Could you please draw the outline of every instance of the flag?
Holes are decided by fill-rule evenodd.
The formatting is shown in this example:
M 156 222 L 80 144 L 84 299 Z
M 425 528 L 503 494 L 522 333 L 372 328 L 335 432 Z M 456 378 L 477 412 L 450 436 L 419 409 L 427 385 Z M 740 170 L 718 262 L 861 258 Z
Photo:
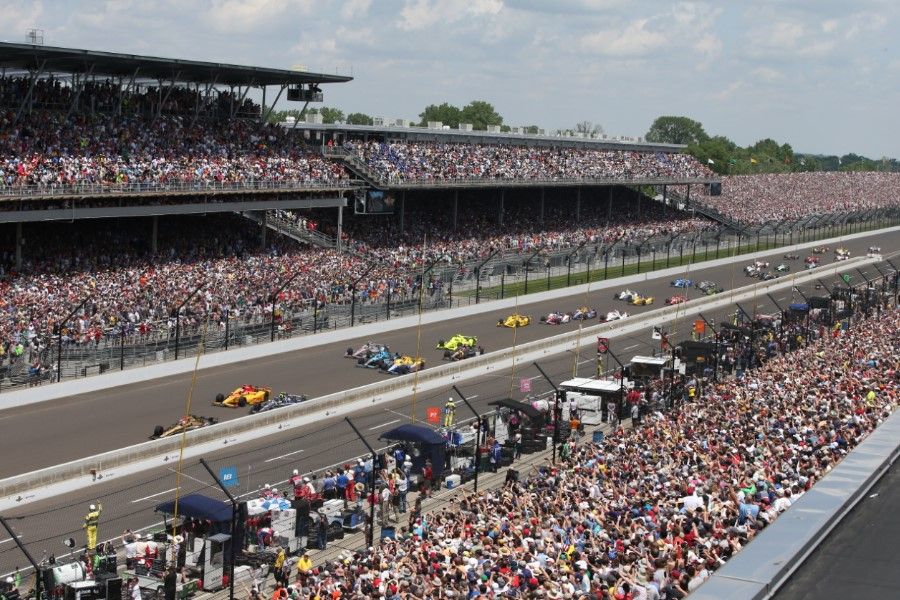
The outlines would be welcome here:
M 846 273 L 841 275 L 842 280 L 847 284 L 849 285 L 851 282 L 852 276 Z
M 715 163 L 712 159 L 708 158 L 707 161 L 708 164 L 710 165 L 714 165 Z
M 751 158 L 750 160 L 751 164 L 758 164 L 758 162 L 755 158 Z

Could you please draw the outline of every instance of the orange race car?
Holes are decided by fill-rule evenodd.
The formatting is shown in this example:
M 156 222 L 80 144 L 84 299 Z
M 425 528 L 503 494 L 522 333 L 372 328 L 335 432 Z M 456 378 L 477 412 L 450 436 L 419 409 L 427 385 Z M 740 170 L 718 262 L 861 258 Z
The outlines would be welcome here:
M 229 396 L 219 393 L 212 405 L 232 408 L 245 407 L 263 403 L 267 401 L 271 394 L 271 389 L 252 385 L 244 385 L 234 390 Z

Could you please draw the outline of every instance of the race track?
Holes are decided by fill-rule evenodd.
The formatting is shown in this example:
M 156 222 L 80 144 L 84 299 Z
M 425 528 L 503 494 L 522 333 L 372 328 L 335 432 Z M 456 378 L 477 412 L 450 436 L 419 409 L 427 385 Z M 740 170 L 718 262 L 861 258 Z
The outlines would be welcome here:
M 146 440 L 156 424 L 167 425 L 177 420 L 184 412 L 191 374 L 180 375 L 4 411 L 0 415 L 5 451 L 0 471 L 1 478 L 127 446 Z M 244 416 L 248 409 L 227 409 L 209 405 L 215 395 L 246 383 L 269 386 L 276 393 L 282 391 L 305 394 L 311 398 L 371 383 L 387 377 L 373 370 L 355 368 L 353 361 L 342 358 L 346 348 L 359 346 L 368 340 L 359 340 L 330 344 L 237 364 L 203 370 L 198 373 L 191 412 L 226 420 Z M 646 284 L 633 286 L 637 291 L 657 298 L 652 307 L 629 306 L 612 298 L 614 287 L 570 298 L 520 306 L 519 312 L 533 316 L 533 324 L 516 332 L 516 343 L 523 343 L 577 328 L 577 324 L 550 326 L 537 323 L 540 316 L 554 310 L 570 311 L 584 303 L 603 313 L 613 309 L 625 310 L 632 315 L 660 307 L 667 296 L 685 291 L 669 287 L 670 277 L 649 280 Z M 513 331 L 496 327 L 497 320 L 512 311 L 498 311 L 423 326 L 421 333 L 422 354 L 432 365 L 440 363 L 442 352 L 433 348 L 437 340 L 458 333 L 477 336 L 487 351 L 513 346 Z M 732 264 L 690 271 L 689 277 L 695 280 L 710 279 L 729 289 L 759 281 L 743 276 L 742 269 L 750 260 L 738 257 Z M 415 354 L 417 335 L 416 327 L 395 330 L 374 341 L 387 343 L 392 350 L 405 354 Z M 896 235 L 883 233 L 846 242 L 853 256 L 864 255 L 868 245 L 880 245 L 886 253 L 897 249 Z M 773 251 L 769 259 L 773 267 L 781 258 L 783 251 Z M 792 262 L 792 272 L 803 271 L 801 260 Z M 624 350 L 621 344 L 617 347 L 628 359 L 636 350 Z M 822 265 L 833 261 L 833 253 L 822 256 Z M 792 300 L 789 295 L 778 301 L 784 305 Z M 697 297 L 697 290 L 689 290 L 690 297 Z M 762 304 L 772 304 L 763 297 Z

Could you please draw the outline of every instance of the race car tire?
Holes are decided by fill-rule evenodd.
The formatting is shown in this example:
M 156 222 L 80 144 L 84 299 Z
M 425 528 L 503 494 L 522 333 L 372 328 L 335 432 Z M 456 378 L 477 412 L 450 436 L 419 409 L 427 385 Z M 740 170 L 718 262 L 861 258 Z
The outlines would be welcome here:
M 218 394 L 217 394 L 215 399 L 216 403 L 221 404 L 224 402 L 225 398 L 224 394 L 220 393 Z
M 164 430 L 163 426 L 159 425 L 158 425 L 154 428 L 153 433 L 153 438 L 157 438 L 161 437 L 164 431 Z
M 354 348 L 347 348 L 346 352 L 346 356 L 352 356 L 354 352 L 353 349 Z
M 263 398 L 263 402 L 267 402 L 268 401 L 270 397 L 270 393 L 267 391 L 268 392 L 264 392 Z
M 366 361 L 365 360 L 363 357 L 357 359 L 357 364 L 360 365 L 364 365 Z
M 245 396 L 241 396 L 238 398 L 237 405 L 240 407 L 246 407 L 247 403 L 247 400 Z
M 448 359 L 452 357 L 453 353 L 449 350 L 444 350 L 443 354 L 443 358 L 446 359 Z
M 250 414 L 254 414 L 260 412 L 262 405 L 263 404 L 256 404 L 251 406 L 251 409 Z

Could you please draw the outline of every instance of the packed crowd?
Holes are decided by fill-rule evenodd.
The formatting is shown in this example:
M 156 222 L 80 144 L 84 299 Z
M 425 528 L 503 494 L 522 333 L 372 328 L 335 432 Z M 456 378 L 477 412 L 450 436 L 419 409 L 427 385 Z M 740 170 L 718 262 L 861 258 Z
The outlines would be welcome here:
M 17 102 L 27 95 L 28 79 L 0 77 L 0 193 L 24 186 L 51 188 L 89 184 L 115 185 L 142 184 L 162 186 L 174 184 L 337 183 L 349 178 L 341 165 L 305 148 L 291 132 L 278 126 L 262 126 L 255 120 L 230 118 L 232 97 L 226 91 L 203 96 L 179 86 L 161 94 L 153 87 L 122 94 L 122 109 L 117 112 L 119 100 L 118 88 L 111 83 L 88 83 L 79 95 L 58 80 L 38 80 L 32 93 L 33 107 L 17 120 Z M 252 109 L 254 105 L 245 99 L 235 111 L 235 116 Z M 68 108 L 76 95 L 84 110 L 68 112 Z
M 566 208 L 550 203 L 544 226 L 535 223 L 527 207 L 511 211 L 501 227 L 476 210 L 462 212 L 461 224 L 455 231 L 447 221 L 445 210 L 409 214 L 406 231 L 400 233 L 396 219 L 347 219 L 349 253 L 304 246 L 270 232 L 266 250 L 259 247 L 259 226 L 232 215 L 162 218 L 159 224 L 158 253 L 153 255 L 149 242 L 151 225 L 148 220 L 122 220 L 111 226 L 106 222 L 30 225 L 26 238 L 42 240 L 40 244 L 27 244 L 22 270 L 15 270 L 12 232 L 0 247 L 0 357 L 27 356 L 45 347 L 57 324 L 86 296 L 89 302 L 63 329 L 64 343 L 84 344 L 123 334 L 130 337 L 170 335 L 175 326 L 175 309 L 201 282 L 205 286 L 184 308 L 180 322 L 185 331 L 203 326 L 208 315 L 213 326 L 224 330 L 226 319 L 233 323 L 261 323 L 271 316 L 270 294 L 291 276 L 298 275 L 277 297 L 276 320 L 313 305 L 350 304 L 354 292 L 360 304 L 382 300 L 389 295 L 392 302 L 418 297 L 423 265 L 439 259 L 439 272 L 425 280 L 427 298 L 444 288 L 440 270 L 463 273 L 474 268 L 472 262 L 501 247 L 509 253 L 522 253 L 546 243 L 553 250 L 575 247 L 583 241 L 629 241 L 664 232 L 701 230 L 705 225 L 702 221 L 646 206 L 640 219 L 626 208 L 627 200 L 621 200 L 609 225 L 605 224 L 606 207 L 575 222 Z M 297 226 L 335 233 L 326 220 L 334 221 L 334 213 L 311 216 L 277 210 L 278 217 L 293 220 Z
M 615 180 L 643 178 L 704 178 L 713 176 L 707 167 L 686 154 L 677 153 L 647 152 L 478 144 L 399 142 L 384 143 L 377 141 L 364 142 L 348 142 L 345 146 L 386 180 L 393 182 L 443 181 L 473 179 L 516 180 L 554 180 L 577 179 Z
M 566 442 L 559 463 L 541 467 L 499 490 L 466 495 L 458 503 L 430 515 L 413 510 L 409 525 L 396 536 L 344 560 L 330 561 L 313 568 L 307 557 L 301 560 L 284 595 L 301 600 L 313 598 L 555 598 L 629 600 L 684 599 L 799 499 L 891 414 L 900 397 L 900 313 L 895 309 L 843 331 L 835 330 L 802 350 L 774 357 L 742 378 L 710 385 L 667 413 L 655 413 L 635 427 L 621 427 L 600 444 Z
M 757 224 L 812 216 L 900 206 L 900 173 L 874 172 L 804 172 L 798 173 L 734 176 L 722 178 L 722 192 L 720 196 L 709 196 L 702 191 L 695 197 L 692 190 L 692 199 L 713 208 L 729 217 L 742 223 Z

